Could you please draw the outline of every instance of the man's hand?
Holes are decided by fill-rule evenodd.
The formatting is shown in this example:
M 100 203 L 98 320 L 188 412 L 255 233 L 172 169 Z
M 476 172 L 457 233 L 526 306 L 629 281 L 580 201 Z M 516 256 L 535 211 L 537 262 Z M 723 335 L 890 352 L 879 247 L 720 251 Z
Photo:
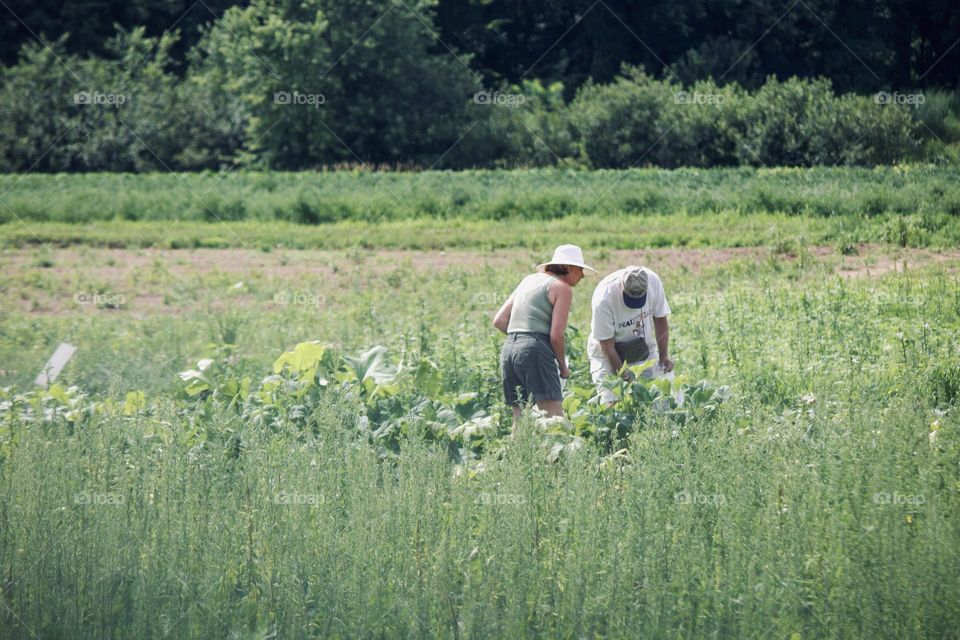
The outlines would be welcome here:
M 630 368 L 626 368 L 621 375 L 622 379 L 628 382 L 632 382 L 636 380 L 636 375 Z
M 674 367 L 673 361 L 669 357 L 665 357 L 660 359 L 660 366 L 664 373 L 668 373 L 672 371 Z
M 565 364 L 561 364 L 559 374 L 561 379 L 569 379 L 570 375 L 569 368 Z

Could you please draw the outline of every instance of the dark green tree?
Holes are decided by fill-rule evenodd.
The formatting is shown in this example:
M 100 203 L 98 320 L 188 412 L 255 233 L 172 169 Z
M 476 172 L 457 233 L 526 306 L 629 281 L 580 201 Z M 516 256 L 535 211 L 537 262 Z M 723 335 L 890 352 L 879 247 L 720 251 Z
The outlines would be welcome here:
M 306 2 L 256 1 L 248 7 L 232 9 L 212 28 L 200 45 L 203 81 L 238 97 L 247 126 L 246 150 L 278 168 L 326 165 L 342 162 L 411 162 L 430 165 L 444 157 L 470 126 L 465 108 L 478 86 L 467 57 L 439 50 L 431 21 L 432 2 L 396 4 L 388 0 L 310 0 Z

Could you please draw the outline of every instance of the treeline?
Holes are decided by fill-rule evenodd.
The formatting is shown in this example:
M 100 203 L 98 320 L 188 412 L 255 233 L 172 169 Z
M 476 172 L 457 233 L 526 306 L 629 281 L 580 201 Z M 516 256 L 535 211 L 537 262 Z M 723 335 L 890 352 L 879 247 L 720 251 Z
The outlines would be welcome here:
M 684 82 L 671 70 L 656 76 L 628 64 L 607 83 L 587 79 L 571 96 L 565 84 L 525 78 L 520 84 L 492 83 L 470 55 L 438 49 L 433 5 L 397 6 L 386 0 L 311 0 L 295 3 L 259 0 L 227 9 L 188 50 L 185 67 L 178 64 L 178 33 L 149 38 L 144 27 L 118 31 L 96 56 L 71 52 L 68 38 L 24 45 L 15 65 L 0 70 L 0 171 L 131 171 L 219 169 L 248 165 L 290 170 L 359 163 L 424 168 L 504 167 L 561 165 L 595 168 L 762 165 L 874 165 L 908 160 L 952 158 L 951 142 L 960 139 L 957 94 L 940 91 L 885 91 L 868 94 L 838 93 L 829 79 L 768 78 L 760 85 L 704 80 Z
M 584 81 L 608 82 L 616 76 L 624 63 L 644 67 L 657 77 L 670 73 L 687 83 L 711 77 L 757 89 L 770 76 L 830 79 L 839 92 L 871 93 L 882 89 L 904 91 L 911 87 L 960 88 L 960 4 L 947 0 L 752 0 L 743 3 L 726 0 L 544 0 L 535 3 L 506 0 L 343 0 L 341 10 L 331 12 L 333 29 L 358 34 L 376 22 L 417 11 L 432 27 L 432 52 L 469 55 L 470 65 L 488 84 L 517 83 L 525 79 L 564 83 L 569 99 Z M 43 36 L 52 41 L 69 32 L 67 51 L 81 56 L 106 55 L 117 26 L 127 30 L 142 26 L 148 36 L 157 37 L 171 29 L 182 35 L 170 52 L 176 69 L 184 71 L 192 48 L 202 39 L 204 31 L 232 7 L 243 8 L 254 3 L 244 0 L 5 0 L 0 15 L 0 64 L 15 64 L 23 46 Z M 279 6 L 330 9 L 333 4 L 278 0 Z

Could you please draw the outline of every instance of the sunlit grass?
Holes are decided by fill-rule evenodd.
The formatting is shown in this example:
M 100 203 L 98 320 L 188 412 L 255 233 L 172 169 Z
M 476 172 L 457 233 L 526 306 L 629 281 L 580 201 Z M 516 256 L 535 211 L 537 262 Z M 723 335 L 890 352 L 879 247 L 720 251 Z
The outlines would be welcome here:
M 213 271 L 174 277 L 169 264 L 137 268 L 130 277 L 170 290 L 191 313 L 133 315 L 133 307 L 30 317 L 6 309 L 0 317 L 0 346 L 9 392 L 24 391 L 54 344 L 65 339 L 81 347 L 62 379 L 103 400 L 142 390 L 148 410 L 78 421 L 16 420 L 0 428 L 0 571 L 4 580 L 0 625 L 3 637 L 423 637 L 952 637 L 960 626 L 956 584 L 960 571 L 960 443 L 958 439 L 960 284 L 949 262 L 882 276 L 843 278 L 831 262 L 794 247 L 695 271 L 676 266 L 660 268 L 673 309 L 671 353 L 681 374 L 731 386 L 732 395 L 714 418 L 685 424 L 650 420 L 631 437 L 625 464 L 591 447 L 549 464 L 531 423 L 483 459 L 484 471 L 460 469 L 444 451 L 410 438 L 390 461 L 358 435 L 359 406 L 344 400 L 324 405 L 310 418 L 316 429 L 258 427 L 229 410 L 188 399 L 175 373 L 208 356 L 258 385 L 278 355 L 300 341 L 316 339 L 352 353 L 377 343 L 389 347 L 392 362 L 428 357 L 438 365 L 445 387 L 490 398 L 490 411 L 500 411 L 495 336 L 488 317 L 536 254 L 433 270 L 358 254 L 286 282 L 258 272 L 243 276 L 247 291 L 234 290 L 235 277 Z M 590 282 L 575 291 L 572 323 L 586 333 Z M 324 296 L 322 305 L 270 303 L 279 290 Z M 73 286 L 9 276 L 4 287 L 60 287 L 67 296 Z M 582 336 L 572 344 L 576 385 L 586 380 Z

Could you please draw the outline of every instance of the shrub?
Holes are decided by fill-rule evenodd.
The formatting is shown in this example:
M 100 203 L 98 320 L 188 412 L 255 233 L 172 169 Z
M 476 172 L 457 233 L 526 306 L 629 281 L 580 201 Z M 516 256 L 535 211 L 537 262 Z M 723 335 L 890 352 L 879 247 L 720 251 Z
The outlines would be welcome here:
M 109 42 L 110 58 L 81 58 L 65 53 L 64 38 L 54 43 L 25 46 L 17 66 L 0 70 L 0 99 L 4 116 L 0 125 L 0 171 L 135 171 L 194 169 L 217 165 L 236 130 L 229 125 L 231 118 L 198 87 L 182 82 L 168 70 L 170 63 L 169 52 L 177 37 L 168 33 L 158 39 L 145 37 L 142 27 L 129 32 L 121 32 Z
M 621 168 L 641 165 L 713 167 L 741 164 L 759 166 L 871 165 L 891 163 L 918 156 L 920 138 L 907 106 L 878 104 L 869 96 L 835 95 L 828 79 L 779 81 L 772 77 L 752 95 L 735 84 L 721 87 L 710 81 L 683 87 L 668 80 L 654 80 L 640 69 L 627 67 L 622 76 L 609 85 L 586 84 L 569 107 L 569 116 L 579 155 L 595 168 Z
M 946 144 L 950 144 L 960 141 L 960 94 L 954 92 L 932 90 L 924 92 L 924 101 L 910 111 L 917 123 L 921 123 L 920 134 L 926 137 L 932 137 Z
M 674 96 L 681 91 L 681 86 L 655 80 L 638 68 L 626 67 L 623 75 L 609 85 L 598 85 L 588 82 L 578 93 L 570 108 L 570 119 L 577 138 L 579 153 L 594 168 L 627 168 L 644 164 L 653 165 L 655 146 L 670 143 L 665 138 L 669 135 L 660 116 L 674 105 Z

